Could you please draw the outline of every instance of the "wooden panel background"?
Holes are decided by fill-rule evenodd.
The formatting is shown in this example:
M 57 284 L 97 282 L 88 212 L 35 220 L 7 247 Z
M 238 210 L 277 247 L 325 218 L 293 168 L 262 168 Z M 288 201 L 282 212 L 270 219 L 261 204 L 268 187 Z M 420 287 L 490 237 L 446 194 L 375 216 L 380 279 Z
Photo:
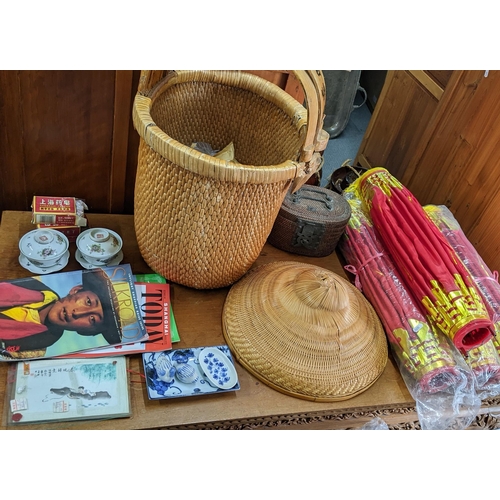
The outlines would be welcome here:
M 500 271 L 500 232 L 497 228 L 499 220 L 500 196 L 499 188 L 500 184 L 500 71 L 490 71 L 486 78 L 483 71 L 462 71 L 455 75 L 452 92 L 442 100 L 438 115 L 432 128 L 432 134 L 424 138 L 425 145 L 409 165 L 404 181 L 422 204 L 430 203 L 447 205 L 452 211 L 470 240 L 490 267 Z
M 407 165 L 413 156 L 419 144 L 420 138 L 424 132 L 436 109 L 438 100 L 409 73 L 404 71 L 389 71 L 383 88 L 366 132 L 359 149 L 356 161 L 367 168 L 375 166 L 384 166 L 396 177 L 401 178 Z
M 1 209 L 26 210 L 30 208 L 33 195 L 73 196 L 85 199 L 90 211 L 97 212 L 124 211 L 124 185 L 131 181 L 127 177 L 128 140 L 134 77 L 132 71 L 0 71 L 0 162 L 2 166 L 0 173 Z
M 438 85 L 445 89 L 454 71 L 450 70 L 426 70 L 426 74 L 427 72 L 431 78 L 436 81 Z
M 134 191 L 139 137 L 132 124 L 132 106 L 140 75 L 140 70 L 101 71 L 0 71 L 0 210 L 30 210 L 33 195 L 74 196 L 85 200 L 90 212 L 133 214 Z M 286 70 L 264 71 L 251 71 L 277 84 L 299 100 L 304 98 L 298 83 Z

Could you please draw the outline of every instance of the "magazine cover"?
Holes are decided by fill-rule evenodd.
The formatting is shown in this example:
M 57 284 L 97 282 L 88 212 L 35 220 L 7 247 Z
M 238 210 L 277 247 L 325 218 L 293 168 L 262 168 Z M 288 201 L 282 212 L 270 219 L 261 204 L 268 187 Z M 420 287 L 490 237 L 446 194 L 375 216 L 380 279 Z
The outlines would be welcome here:
M 130 343 L 139 341 L 146 337 L 146 329 L 139 311 L 132 271 L 129 264 L 86 270 L 81 270 L 15 279 L 6 281 L 0 281 L 0 361 L 14 361 L 21 359 L 51 358 L 71 353 L 113 345 Z
M 115 355 L 124 355 L 151 352 L 158 352 L 171 349 L 172 345 L 170 333 L 170 285 L 162 282 L 156 283 L 135 283 L 136 294 L 138 302 L 138 310 L 146 328 L 147 333 L 147 337 L 142 341 L 129 344 L 124 344 L 95 349 L 83 352 L 79 352 L 62 356 L 65 358 L 71 358 L 80 357 L 91 358 Z
M 30 360 L 14 363 L 8 368 L 12 371 L 10 394 L 8 424 L 15 424 L 56 421 L 117 418 L 130 416 L 130 409 L 126 357 L 111 357 L 94 360 Z
M 151 273 L 149 274 L 139 274 L 135 275 L 135 281 L 142 283 L 167 283 L 166 279 L 162 276 L 158 274 Z M 180 338 L 172 307 L 170 302 L 170 323 L 169 321 L 171 342 L 173 343 L 180 342 Z
M 165 349 L 170 349 L 172 345 L 170 327 L 170 285 L 167 283 L 150 283 L 146 282 L 142 283 L 136 282 L 135 285 L 139 308 L 139 312 L 144 322 L 148 336 L 147 340 L 164 343 Z

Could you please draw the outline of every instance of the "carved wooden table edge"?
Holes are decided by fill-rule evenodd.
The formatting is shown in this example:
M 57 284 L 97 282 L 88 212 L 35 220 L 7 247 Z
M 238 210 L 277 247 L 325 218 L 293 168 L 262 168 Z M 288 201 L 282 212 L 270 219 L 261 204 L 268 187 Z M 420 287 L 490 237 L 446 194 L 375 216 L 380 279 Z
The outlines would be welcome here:
M 373 409 L 361 408 L 348 411 L 331 412 L 303 413 L 257 417 L 239 420 L 212 422 L 200 424 L 166 427 L 165 430 L 250 430 L 309 429 L 356 430 L 374 418 L 379 417 L 383 419 L 389 417 L 395 417 L 399 420 L 402 415 L 409 415 L 414 424 L 419 425 L 414 406 L 397 406 L 393 408 Z M 388 428 L 400 428 L 396 424 Z M 399 425 L 407 425 L 405 421 Z
M 321 430 L 360 430 L 362 426 L 377 417 L 387 423 L 389 430 L 421 430 L 421 425 L 418 419 L 415 405 L 389 405 L 383 408 L 354 408 L 347 412 L 343 411 L 334 412 L 328 411 L 266 416 L 237 420 L 211 422 L 163 427 L 158 430 L 266 430 L 310 428 Z M 500 406 L 500 397 L 483 401 L 479 414 L 475 418 L 466 430 L 493 430 L 500 429 L 500 409 L 494 414 L 489 412 L 489 408 Z

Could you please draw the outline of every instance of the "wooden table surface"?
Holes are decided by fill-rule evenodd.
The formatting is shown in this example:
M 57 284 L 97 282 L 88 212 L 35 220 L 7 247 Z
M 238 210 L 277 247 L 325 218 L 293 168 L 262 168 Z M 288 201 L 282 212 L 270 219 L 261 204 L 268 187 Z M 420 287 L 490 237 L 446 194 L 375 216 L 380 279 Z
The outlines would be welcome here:
M 390 357 L 383 374 L 372 387 L 352 399 L 338 402 L 318 403 L 285 395 L 260 382 L 236 362 L 241 389 L 233 392 L 166 400 L 149 401 L 144 381 L 141 355 L 130 355 L 130 389 L 132 417 L 106 420 L 15 426 L 16 429 L 130 429 L 192 428 L 211 429 L 358 429 L 376 416 L 380 416 L 390 427 L 395 429 L 418 428 L 415 404 L 404 383 L 394 362 Z M 172 283 L 172 306 L 181 339 L 174 348 L 207 346 L 225 343 L 222 331 L 222 310 L 229 288 L 213 290 L 197 290 Z M 18 262 L 18 240 L 27 232 L 33 229 L 30 212 L 3 211 L 0 229 L 0 280 L 31 275 Z M 135 237 L 132 215 L 87 214 L 90 227 L 105 227 L 115 231 L 123 237 L 124 263 L 130 263 L 134 274 L 153 272 L 141 257 Z M 335 254 L 321 258 L 310 258 L 287 253 L 266 244 L 254 266 L 277 260 L 292 260 L 314 264 L 346 276 Z M 5 393 L 7 368 L 8 363 L 0 363 L 0 404 L 3 428 L 13 429 L 12 425 L 7 425 Z M 496 420 L 488 414 L 490 409 L 500 407 L 496 401 L 483 410 L 477 420 L 476 427 L 496 426 Z M 70 246 L 71 258 L 64 271 L 81 269 L 74 257 L 76 246 L 73 242 Z

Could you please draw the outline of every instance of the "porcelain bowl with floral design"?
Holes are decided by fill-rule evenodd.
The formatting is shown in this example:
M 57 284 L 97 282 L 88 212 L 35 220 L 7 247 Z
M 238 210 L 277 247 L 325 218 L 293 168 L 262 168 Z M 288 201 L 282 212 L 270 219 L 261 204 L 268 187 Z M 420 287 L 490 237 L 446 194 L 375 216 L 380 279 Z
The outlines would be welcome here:
M 109 229 L 101 228 L 92 228 L 81 233 L 76 240 L 76 244 L 81 253 L 83 258 L 89 263 L 95 266 L 107 266 L 120 251 L 123 245 L 122 238 L 115 232 Z
M 41 268 L 49 268 L 55 266 L 66 253 L 69 248 L 69 240 L 63 233 L 54 229 L 35 229 L 23 235 L 19 242 L 19 249 L 22 255 L 35 266 Z

